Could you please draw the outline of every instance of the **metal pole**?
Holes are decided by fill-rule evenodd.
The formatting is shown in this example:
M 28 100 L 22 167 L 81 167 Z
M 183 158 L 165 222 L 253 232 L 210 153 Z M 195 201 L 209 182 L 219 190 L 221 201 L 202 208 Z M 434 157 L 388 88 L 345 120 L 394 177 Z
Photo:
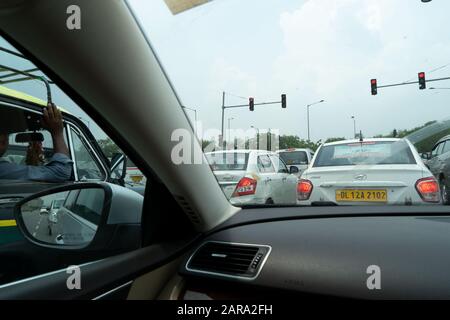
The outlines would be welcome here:
M 221 140 L 222 140 L 221 144 L 223 149 L 225 149 L 224 146 L 224 121 L 225 103 L 225 92 L 223 92 L 222 103 L 222 114 L 221 131 Z
M 194 128 L 195 132 L 196 137 L 198 133 L 197 132 L 197 113 L 196 109 L 192 109 L 194 110 L 195 118 L 195 126 Z
M 310 141 L 310 129 L 309 114 L 309 109 L 310 105 L 307 105 L 307 131 L 308 141 Z
M 356 121 L 354 116 L 350 117 L 353 119 L 353 124 L 354 126 L 353 125 L 354 129 L 354 138 L 356 138 Z

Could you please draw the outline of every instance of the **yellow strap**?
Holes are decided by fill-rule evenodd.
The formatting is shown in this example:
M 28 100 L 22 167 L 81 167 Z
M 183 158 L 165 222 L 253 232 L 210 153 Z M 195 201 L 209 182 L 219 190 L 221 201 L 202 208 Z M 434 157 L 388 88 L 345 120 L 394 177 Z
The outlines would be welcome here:
M 7 227 L 16 226 L 17 224 L 15 220 L 0 220 L 0 227 Z

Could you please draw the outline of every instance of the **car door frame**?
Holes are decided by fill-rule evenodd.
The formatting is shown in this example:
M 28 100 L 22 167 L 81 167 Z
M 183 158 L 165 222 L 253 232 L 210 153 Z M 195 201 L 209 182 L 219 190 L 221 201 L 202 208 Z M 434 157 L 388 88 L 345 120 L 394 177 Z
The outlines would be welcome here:
M 273 163 L 272 157 L 276 157 L 280 162 L 288 171 L 287 173 L 281 173 L 277 171 L 277 173 L 281 178 L 281 186 L 279 190 L 280 192 L 280 201 L 284 204 L 296 204 L 296 200 L 297 196 L 296 191 L 296 187 L 298 178 L 294 174 L 290 174 L 288 168 L 281 157 L 277 154 L 269 155 Z M 275 166 L 275 163 L 272 164 Z
M 265 185 L 266 190 L 265 193 L 265 202 L 270 198 L 275 203 L 279 203 L 281 199 L 280 198 L 280 190 L 279 186 L 281 185 L 281 179 L 277 172 L 277 171 L 268 153 L 263 152 L 257 154 L 257 165 L 261 157 L 267 157 L 273 168 L 274 172 L 262 172 L 258 166 L 259 173 L 263 178 L 262 180 Z
M 71 130 L 72 128 L 80 133 L 84 145 L 88 147 L 94 155 L 101 168 L 104 171 L 105 179 L 97 181 L 109 181 L 111 176 L 109 160 L 107 158 L 96 141 L 92 133 L 80 119 L 66 112 L 62 112 L 63 120 L 65 125 L 67 141 L 71 158 L 74 162 L 74 182 L 79 181 L 76 168 L 76 161 L 73 146 L 72 134 Z M 9 96 L 0 94 L 0 102 L 5 104 L 12 108 L 17 108 L 42 115 L 44 106 L 32 102 L 26 101 Z

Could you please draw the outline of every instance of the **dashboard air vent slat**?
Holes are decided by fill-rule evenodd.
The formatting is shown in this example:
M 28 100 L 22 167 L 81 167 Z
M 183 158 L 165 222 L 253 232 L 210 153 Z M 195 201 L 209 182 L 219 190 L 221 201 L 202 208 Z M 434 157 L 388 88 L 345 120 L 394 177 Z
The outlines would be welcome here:
M 187 269 L 191 271 L 205 273 L 242 278 L 255 278 L 259 272 L 265 259 L 270 251 L 270 247 L 266 246 L 258 245 L 240 244 L 210 241 L 204 244 L 198 249 L 194 253 L 188 261 Z

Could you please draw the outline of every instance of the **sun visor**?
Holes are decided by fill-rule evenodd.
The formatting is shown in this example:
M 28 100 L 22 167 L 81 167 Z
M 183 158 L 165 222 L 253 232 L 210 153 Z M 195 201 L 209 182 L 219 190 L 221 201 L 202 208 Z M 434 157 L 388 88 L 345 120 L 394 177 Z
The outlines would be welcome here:
M 178 14 L 193 8 L 207 3 L 213 0 L 164 0 L 166 4 L 170 10 L 174 15 Z

